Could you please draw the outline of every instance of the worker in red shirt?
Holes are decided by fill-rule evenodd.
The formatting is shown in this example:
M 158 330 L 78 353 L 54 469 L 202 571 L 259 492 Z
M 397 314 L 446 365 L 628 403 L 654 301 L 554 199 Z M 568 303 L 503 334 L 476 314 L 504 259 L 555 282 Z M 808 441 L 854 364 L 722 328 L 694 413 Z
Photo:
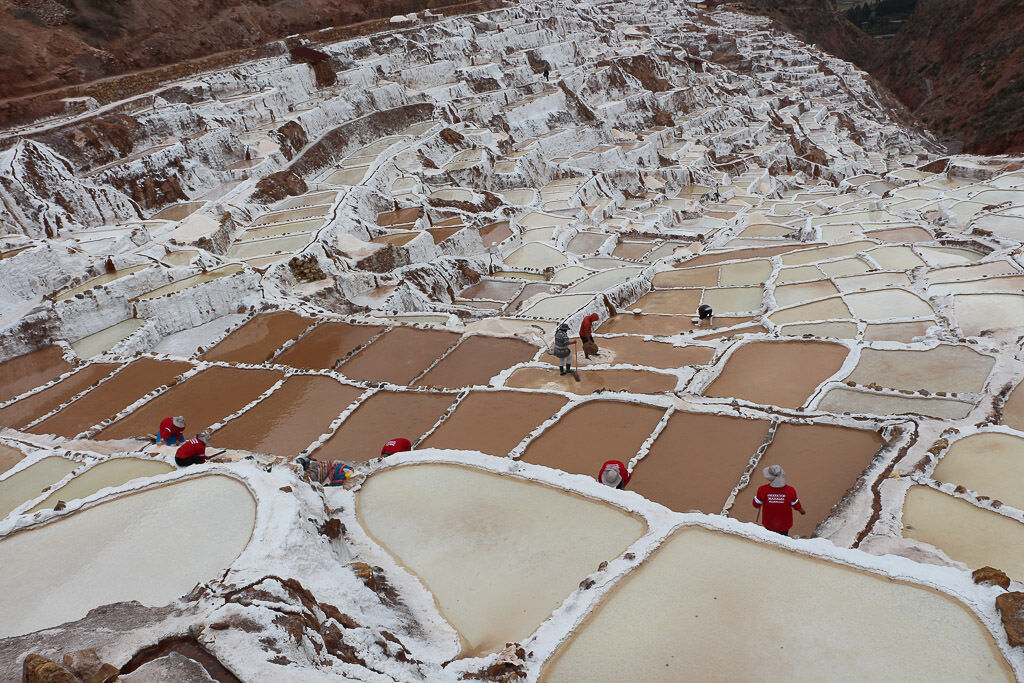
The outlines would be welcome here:
M 412 444 L 408 439 L 402 438 L 388 440 L 381 450 L 381 455 L 385 456 L 393 454 L 412 450 Z
M 168 445 L 177 445 L 184 442 L 184 433 L 185 421 L 183 416 L 177 416 L 173 417 L 168 417 L 160 422 L 157 443 L 158 445 L 162 440 Z
M 794 488 L 786 484 L 786 473 L 780 465 L 771 465 L 763 470 L 765 478 L 770 482 L 758 489 L 753 500 L 753 506 L 759 509 L 763 508 L 763 525 L 767 529 L 783 535 L 788 536 L 793 524 L 792 510 L 796 509 L 802 516 L 806 513 L 801 504 Z
M 617 489 L 624 489 L 630 478 L 630 474 L 623 463 L 615 460 L 605 462 L 602 466 L 597 478 L 599 482 Z
M 207 446 L 209 442 L 210 434 L 209 430 L 202 431 L 194 438 L 184 442 L 177 450 L 175 456 L 175 462 L 180 467 L 185 467 L 191 465 L 205 463 L 207 459 L 205 454 Z
M 594 313 L 587 316 L 582 320 L 579 331 L 579 334 L 585 355 L 585 358 L 590 359 L 589 349 L 594 347 L 588 345 L 593 345 L 594 341 L 592 327 L 599 319 L 598 313 Z

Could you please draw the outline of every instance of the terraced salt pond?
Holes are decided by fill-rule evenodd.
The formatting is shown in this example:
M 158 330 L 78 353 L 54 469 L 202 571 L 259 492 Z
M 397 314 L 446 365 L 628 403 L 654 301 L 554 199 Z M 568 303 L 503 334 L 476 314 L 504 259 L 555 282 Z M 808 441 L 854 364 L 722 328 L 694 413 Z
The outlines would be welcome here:
M 145 324 L 146 319 L 130 318 L 71 343 L 71 347 L 77 356 L 83 359 L 89 359 L 108 351 Z
M 147 605 L 162 605 L 189 591 L 198 582 L 218 577 L 247 545 L 255 524 L 255 502 L 245 485 L 229 477 L 212 474 L 123 496 L 0 540 L 0 591 L 5 597 L 5 608 L 0 615 L 0 636 L 23 634 L 83 617 L 92 607 L 132 599 Z M 80 539 L 90 539 L 84 550 Z M 88 561 L 83 561 L 83 552 L 88 552 Z
M 476 656 L 502 649 L 506 642 L 522 641 L 602 562 L 617 557 L 646 531 L 643 521 L 618 509 L 538 484 L 463 467 L 444 465 L 408 465 L 379 472 L 369 477 L 357 494 L 357 514 L 364 529 L 432 592 L 441 613 L 460 633 L 463 656 Z M 451 562 L 452 557 L 472 558 L 472 562 Z
M 1013 674 L 978 617 L 951 598 L 931 590 L 736 537 L 692 527 L 679 530 L 641 566 L 620 582 L 545 667 L 541 675 L 544 681 L 617 680 L 677 681 L 686 679 L 737 680 L 761 679 L 768 666 L 773 675 L 795 679 L 846 680 L 1013 680 Z
M 161 460 L 145 460 L 140 458 L 128 457 L 107 460 L 87 469 L 53 492 L 42 501 L 26 512 L 26 514 L 45 509 L 51 509 L 60 501 L 69 502 L 73 500 L 85 498 L 107 487 L 118 487 L 136 479 L 157 476 L 175 470 L 175 467 Z
M 83 464 L 63 457 L 51 456 L 37 461 L 27 467 L 10 474 L 0 481 L 0 519 L 7 516 L 13 510 L 24 503 L 41 495 L 44 489 L 51 486 Z
M 1014 435 L 995 432 L 984 432 L 965 437 L 954 442 L 940 460 L 932 475 L 937 480 L 962 485 L 978 493 L 1020 509 L 1024 509 L 1024 492 L 1019 484 L 1024 478 L 1024 438 Z

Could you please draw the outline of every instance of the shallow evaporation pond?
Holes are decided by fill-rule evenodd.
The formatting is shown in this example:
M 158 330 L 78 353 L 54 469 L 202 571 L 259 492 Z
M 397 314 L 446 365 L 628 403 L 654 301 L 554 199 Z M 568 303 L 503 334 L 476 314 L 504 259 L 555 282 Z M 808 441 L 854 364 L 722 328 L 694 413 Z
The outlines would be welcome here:
M 763 287 L 725 287 L 704 289 L 701 301 L 702 305 L 710 305 L 716 313 L 735 313 L 756 311 L 762 308 Z
M 641 310 L 645 313 L 664 314 L 687 316 L 694 315 L 700 303 L 703 290 L 699 289 L 671 289 L 669 290 L 657 290 L 649 292 L 641 297 L 638 301 L 629 307 L 630 310 Z
M 42 385 L 75 367 L 63 359 L 63 349 L 58 346 L 50 346 L 0 363 L 0 402 L 8 400 L 38 386 Z
M 573 294 L 581 292 L 601 292 L 624 283 L 638 275 L 642 269 L 638 267 L 624 267 L 596 273 L 581 281 L 576 283 L 564 290 L 566 294 Z M 591 272 L 580 268 L 583 274 Z M 560 274 L 569 269 L 563 269 Z
M 870 322 L 880 322 L 895 318 L 910 318 L 931 317 L 933 312 L 929 304 L 913 293 L 897 289 L 889 289 L 876 291 L 845 294 L 844 297 L 855 317 Z
M 0 443 L 0 475 L 5 473 L 23 460 L 26 454 L 16 448 Z
M 547 276 L 541 273 L 537 273 L 517 271 L 496 271 L 493 275 L 496 277 L 503 277 L 528 281 L 547 281 Z
M 599 354 L 589 362 L 601 364 L 623 364 L 644 366 L 662 369 L 676 369 L 691 365 L 703 365 L 709 363 L 714 355 L 714 349 L 710 347 L 694 346 L 677 346 L 667 342 L 649 341 L 633 336 L 621 336 L 606 338 L 598 336 Z M 549 355 L 545 355 L 541 359 L 552 364 L 557 364 L 557 359 Z
M 13 510 L 24 503 L 41 495 L 43 490 L 61 480 L 82 464 L 62 457 L 52 456 L 42 459 L 0 480 L 0 519 L 4 518 Z
M 413 383 L 420 386 L 435 386 L 449 388 L 457 388 L 480 385 L 488 385 L 491 379 L 505 369 L 531 360 L 538 354 L 538 347 L 520 339 L 490 337 L 479 335 L 474 335 L 464 339 L 454 350 Z
M 957 265 L 974 262 L 979 260 L 984 256 L 981 253 L 966 249 L 946 247 L 933 247 L 921 246 L 916 248 L 933 267 Z
M 244 266 L 240 264 L 230 264 L 174 282 L 144 294 L 138 297 L 139 300 L 144 300 L 156 298 L 164 295 L 184 290 L 191 287 L 235 274 L 244 270 Z
M 375 380 L 401 384 L 409 384 L 429 367 L 433 362 L 459 341 L 460 335 L 454 332 L 439 330 L 423 330 L 410 327 L 397 327 L 390 330 L 344 362 L 337 370 L 342 374 L 354 380 Z
M 147 321 L 144 319 L 130 318 L 126 320 L 92 334 L 71 343 L 71 348 L 80 358 L 89 359 L 106 352 L 140 328 Z
M 1001 569 L 1012 579 L 1020 582 L 1024 577 L 1024 524 L 995 512 L 979 508 L 968 502 L 922 485 L 914 485 L 908 489 L 903 507 L 903 536 L 928 543 L 942 550 L 952 559 L 965 563 L 972 570 L 985 566 Z
M 868 324 L 864 336 L 864 341 L 895 341 L 905 343 L 909 343 L 915 339 L 924 336 L 928 329 L 935 323 L 928 321 L 918 322 Z
M 829 280 L 819 280 L 795 284 L 786 284 L 777 286 L 774 291 L 774 298 L 779 307 L 786 307 L 832 296 L 838 293 L 836 286 Z
M 932 475 L 936 480 L 960 484 L 992 499 L 999 500 L 1019 509 L 1024 509 L 1024 491 L 1019 484 L 1024 478 L 1024 438 L 1014 435 L 995 432 L 985 432 L 971 435 L 954 442 L 939 462 Z
M 880 247 L 867 252 L 868 256 L 886 270 L 910 270 L 916 267 L 925 265 L 924 261 L 920 259 L 917 255 L 911 248 L 903 246 L 888 246 L 886 247 Z
M 55 296 L 53 301 L 65 301 L 74 298 L 76 294 L 85 292 L 99 285 L 103 285 L 128 276 L 150 267 L 148 264 L 144 264 L 104 274 L 86 281 L 80 285 L 65 291 Z
M 577 370 L 581 381 L 577 382 L 572 374 L 562 375 L 553 367 L 540 368 L 534 367 L 527 367 L 516 370 L 506 381 L 507 387 L 542 389 L 569 392 L 579 394 L 590 394 L 600 391 L 618 391 L 641 394 L 657 394 L 674 390 L 678 382 L 677 376 L 643 370 L 621 369 L 599 370 Z
M 219 577 L 248 544 L 254 526 L 256 505 L 246 486 L 229 477 L 211 474 L 113 499 L 33 529 L 19 532 L 0 541 L 0 591 L 5 597 L 5 608 L 0 616 L 0 636 L 19 635 L 84 617 L 93 607 L 132 599 L 151 606 L 163 605 L 188 592 L 196 583 Z
M 935 591 L 729 535 L 692 527 L 679 530 L 644 564 L 618 583 L 541 671 L 541 679 L 551 682 L 613 680 L 659 681 L 764 679 L 766 669 L 781 677 L 811 680 L 999 680 L 1013 680 L 1013 675 L 986 628 L 971 611 L 953 599 Z
M 851 321 L 839 321 L 835 322 L 800 323 L 783 325 L 780 329 L 780 334 L 784 336 L 801 337 L 805 335 L 838 339 L 855 339 L 858 332 L 858 324 Z
M 957 393 L 980 392 L 995 362 L 994 358 L 981 354 L 966 346 L 940 345 L 927 351 L 863 349 L 856 367 L 846 380 L 866 386 L 874 382 L 887 388 L 952 392 Z
M 370 475 L 357 494 L 357 514 L 366 531 L 430 589 L 443 616 L 460 632 L 463 656 L 478 656 L 501 649 L 508 642 L 522 642 L 557 608 L 600 563 L 617 557 L 646 531 L 642 520 L 617 508 L 542 485 L 462 467 L 446 465 L 406 465 Z
M 513 267 L 544 268 L 561 266 L 567 262 L 566 257 L 558 250 L 545 244 L 531 242 L 525 244 L 505 258 L 505 263 Z
M 851 318 L 851 312 L 841 298 L 834 297 L 815 302 L 803 304 L 789 308 L 779 310 L 769 316 L 770 321 L 778 325 L 797 322 L 810 322 L 822 320 L 832 320 L 847 319 Z
M 313 321 L 290 311 L 279 311 L 256 316 L 231 333 L 202 356 L 203 360 L 224 362 L 260 364 L 266 361 L 286 342 L 297 337 L 311 325 Z
M 16 428 L 21 428 L 57 408 L 82 392 L 92 387 L 120 366 L 110 363 L 92 363 L 81 368 L 45 389 L 23 398 L 0 409 L 0 425 Z
M 1013 329 L 1024 326 L 1024 296 L 1017 294 L 956 294 L 954 298 L 954 309 L 957 322 L 966 335 L 977 336 L 984 330 Z
M 274 358 L 272 362 L 305 369 L 331 369 L 341 360 L 383 331 L 386 327 L 375 325 L 357 325 L 341 322 L 326 322 L 314 328 Z
M 908 287 L 911 279 L 904 273 L 879 272 L 860 275 L 837 277 L 834 281 L 839 290 L 845 293 L 871 289 L 902 287 Z
M 26 514 L 45 509 L 51 509 L 60 501 L 69 502 L 76 499 L 83 499 L 105 488 L 121 486 L 136 479 L 158 476 L 177 469 L 175 467 L 161 460 L 147 460 L 131 457 L 114 458 L 98 464 L 77 475 L 66 484 L 53 492 L 45 499 L 26 512 Z
M 797 408 L 804 403 L 815 388 L 838 371 L 848 354 L 847 348 L 839 344 L 813 341 L 787 342 L 750 342 L 739 347 L 727 360 L 720 374 L 702 394 L 706 396 L 720 398 L 739 398 L 756 403 L 774 405 L 785 408 Z
M 540 300 L 518 313 L 519 315 L 553 319 L 563 319 L 574 313 L 594 299 L 594 294 L 569 294 L 558 296 L 551 296 Z
M 900 414 L 915 414 L 944 419 L 960 419 L 966 417 L 973 407 L 971 403 L 949 399 L 930 397 L 915 397 L 885 394 L 873 391 L 862 391 L 840 387 L 829 389 L 817 405 L 817 409 L 837 413 L 849 412 L 855 414 L 881 415 Z
M 459 297 L 470 299 L 476 298 L 491 299 L 502 301 L 510 301 L 516 297 L 522 287 L 521 283 L 496 280 L 482 279 L 481 281 L 459 292 Z
M 976 280 L 961 281 L 928 285 L 928 292 L 931 295 L 943 296 L 949 294 L 979 293 L 990 292 L 1009 292 L 1016 293 L 1024 290 L 1024 277 L 1018 276 L 1011 276 L 1007 277 L 992 277 Z

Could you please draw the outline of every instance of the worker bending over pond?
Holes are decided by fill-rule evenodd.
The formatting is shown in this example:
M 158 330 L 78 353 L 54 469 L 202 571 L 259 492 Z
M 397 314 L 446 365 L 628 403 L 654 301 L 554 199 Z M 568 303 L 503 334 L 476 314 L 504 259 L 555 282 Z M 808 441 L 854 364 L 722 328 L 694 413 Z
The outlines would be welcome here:
M 602 466 L 597 478 L 599 482 L 608 486 L 618 489 L 624 489 L 630 478 L 630 475 L 626 467 L 622 462 L 615 460 L 605 462 Z
M 353 467 L 340 461 L 329 460 L 321 461 L 306 457 L 300 457 L 295 460 L 302 468 L 309 482 L 316 482 L 326 486 L 341 486 L 346 480 L 355 476 L 356 472 Z
M 161 421 L 156 442 L 158 444 L 162 441 L 169 445 L 178 445 L 184 442 L 184 434 L 185 420 L 183 416 L 177 416 L 173 417 L 168 417 Z
M 177 450 L 175 457 L 176 464 L 180 467 L 185 467 L 191 465 L 204 463 L 207 461 L 206 452 L 206 448 L 209 443 L 210 435 L 210 430 L 204 430 L 194 438 L 184 442 Z
M 585 317 L 582 321 L 580 327 L 579 334 L 585 356 L 588 360 L 593 355 L 597 355 L 598 351 L 593 335 L 592 326 L 599 321 L 599 317 L 596 312 Z
M 698 309 L 698 326 L 703 326 L 703 321 L 707 319 L 709 327 L 713 327 L 713 310 L 711 306 L 703 303 Z
M 783 535 L 788 536 L 793 524 L 792 510 L 795 509 L 802 515 L 806 514 L 801 504 L 794 488 L 786 484 L 786 473 L 780 465 L 771 465 L 763 470 L 765 478 L 770 482 L 758 489 L 753 500 L 753 506 L 760 510 L 763 506 L 763 525 L 767 529 Z

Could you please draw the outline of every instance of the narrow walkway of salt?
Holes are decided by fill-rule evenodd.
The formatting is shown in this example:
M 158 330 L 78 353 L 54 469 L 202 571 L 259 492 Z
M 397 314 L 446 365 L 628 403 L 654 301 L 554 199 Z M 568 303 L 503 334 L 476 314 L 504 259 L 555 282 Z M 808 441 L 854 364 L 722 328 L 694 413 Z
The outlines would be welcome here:
M 383 471 L 369 477 L 357 494 L 357 511 L 363 527 L 407 568 L 416 574 L 434 595 L 440 610 L 462 637 L 464 656 L 475 656 L 498 650 L 507 642 L 523 641 L 601 562 L 615 558 L 644 533 L 644 522 L 620 510 L 542 485 L 462 467 L 443 465 L 410 465 Z

